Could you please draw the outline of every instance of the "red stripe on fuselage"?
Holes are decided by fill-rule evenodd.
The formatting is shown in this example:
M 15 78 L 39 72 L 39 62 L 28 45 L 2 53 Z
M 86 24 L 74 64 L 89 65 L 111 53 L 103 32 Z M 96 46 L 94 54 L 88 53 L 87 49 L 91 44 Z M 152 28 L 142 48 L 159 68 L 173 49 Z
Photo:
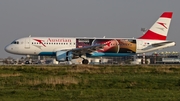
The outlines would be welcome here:
M 168 18 L 172 18 L 173 13 L 171 12 L 164 12 L 160 17 Z
M 144 35 L 139 38 L 140 39 L 147 39 L 160 40 L 166 40 L 166 36 L 161 35 L 153 32 L 149 30 L 144 34 Z

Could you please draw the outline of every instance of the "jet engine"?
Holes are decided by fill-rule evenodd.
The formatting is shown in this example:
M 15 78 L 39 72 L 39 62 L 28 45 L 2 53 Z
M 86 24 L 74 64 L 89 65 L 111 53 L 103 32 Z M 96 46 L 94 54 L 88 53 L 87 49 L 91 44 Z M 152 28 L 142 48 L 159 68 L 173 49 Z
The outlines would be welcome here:
M 57 51 L 56 54 L 56 60 L 62 62 L 67 61 L 71 61 L 73 56 L 73 55 L 71 51 Z

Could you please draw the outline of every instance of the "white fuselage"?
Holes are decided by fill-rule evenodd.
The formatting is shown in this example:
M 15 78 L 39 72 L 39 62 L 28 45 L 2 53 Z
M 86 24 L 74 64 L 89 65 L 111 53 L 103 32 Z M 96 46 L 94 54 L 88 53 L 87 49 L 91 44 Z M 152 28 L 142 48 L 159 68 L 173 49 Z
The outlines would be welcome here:
M 175 42 L 171 42 L 166 40 L 156 40 L 140 39 L 112 38 L 83 38 L 63 37 L 24 37 L 26 38 L 21 38 L 14 41 L 9 45 L 5 47 L 5 50 L 10 53 L 22 55 L 42 55 L 55 56 L 57 51 L 75 49 L 85 47 L 87 46 L 83 46 L 81 42 L 85 43 L 85 45 L 87 45 L 92 46 L 95 41 L 99 41 L 104 40 L 102 41 L 104 42 L 99 44 L 103 44 L 107 42 L 107 41 L 112 43 L 111 44 L 107 46 L 106 44 L 105 48 L 101 50 L 105 50 L 106 47 L 108 51 L 108 46 L 109 47 L 113 49 L 110 50 L 117 48 L 119 52 L 109 51 L 104 52 L 102 51 L 96 51 L 96 53 L 105 53 L 103 56 L 107 56 L 106 55 L 107 52 L 108 54 L 108 56 L 117 56 L 123 55 L 123 53 L 127 54 L 130 53 L 130 54 L 134 53 L 134 54 L 138 53 L 142 53 L 154 51 L 165 48 L 170 47 L 175 45 Z M 165 42 L 169 42 L 165 44 L 160 44 Z M 157 44 L 157 46 L 152 46 L 155 44 Z M 122 49 L 126 51 L 121 51 Z M 91 42 L 88 41 L 90 40 Z

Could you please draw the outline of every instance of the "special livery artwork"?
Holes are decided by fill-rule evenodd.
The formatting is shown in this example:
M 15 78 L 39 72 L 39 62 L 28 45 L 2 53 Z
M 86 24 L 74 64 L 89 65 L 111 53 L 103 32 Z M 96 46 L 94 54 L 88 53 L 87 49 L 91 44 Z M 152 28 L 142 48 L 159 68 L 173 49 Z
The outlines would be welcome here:
M 136 40 L 134 39 L 135 40 L 131 39 L 77 39 L 76 42 L 77 48 L 85 47 L 90 46 L 96 45 L 99 44 L 105 44 L 104 48 L 99 50 L 98 51 L 98 52 L 111 53 L 136 53 Z

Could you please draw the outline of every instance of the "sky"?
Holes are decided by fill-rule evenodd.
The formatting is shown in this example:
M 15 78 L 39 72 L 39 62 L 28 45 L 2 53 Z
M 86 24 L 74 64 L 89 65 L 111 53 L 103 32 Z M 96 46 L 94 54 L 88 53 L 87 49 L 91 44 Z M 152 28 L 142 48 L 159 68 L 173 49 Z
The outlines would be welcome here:
M 13 57 L 18 57 L 17 55 L 13 55 L 9 53 L 5 52 L 4 47 L 9 44 L 14 40 L 18 38 L 25 37 L 29 36 L 29 35 L 37 37 L 37 36 L 48 37 L 52 36 L 53 37 L 100 37 L 107 36 L 105 37 L 126 38 L 136 38 L 142 35 L 141 28 L 145 28 L 149 29 L 164 11 L 173 11 L 174 13 L 169 32 L 167 39 L 172 40 L 176 42 L 176 46 L 169 48 L 161 50 L 162 51 L 175 51 L 180 52 L 180 6 L 180 0 L 1 0 L 0 3 L 0 58 Z

